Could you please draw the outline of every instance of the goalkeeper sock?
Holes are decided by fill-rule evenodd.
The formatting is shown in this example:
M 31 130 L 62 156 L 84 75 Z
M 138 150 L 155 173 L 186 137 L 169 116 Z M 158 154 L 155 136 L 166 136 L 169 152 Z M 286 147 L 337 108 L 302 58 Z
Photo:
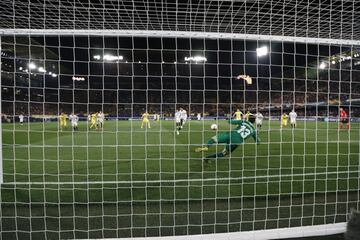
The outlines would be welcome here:
M 219 153 L 218 153 L 211 155 L 207 156 L 206 159 L 214 158 L 218 158 L 223 157 L 226 155 L 222 152 Z

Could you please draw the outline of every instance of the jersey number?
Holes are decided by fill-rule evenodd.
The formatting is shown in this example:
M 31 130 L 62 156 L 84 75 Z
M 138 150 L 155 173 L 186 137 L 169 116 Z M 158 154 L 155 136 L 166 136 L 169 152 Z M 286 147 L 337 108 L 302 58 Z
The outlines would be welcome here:
M 250 130 L 248 129 L 244 126 L 242 126 L 237 132 L 239 133 L 241 137 L 245 139 L 247 137 L 251 134 Z

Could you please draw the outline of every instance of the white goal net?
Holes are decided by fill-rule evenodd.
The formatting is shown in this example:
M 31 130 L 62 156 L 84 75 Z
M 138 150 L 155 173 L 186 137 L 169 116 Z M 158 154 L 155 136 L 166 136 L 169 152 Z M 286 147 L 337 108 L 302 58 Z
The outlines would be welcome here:
M 216 239 L 268 239 L 333 234 L 343 232 L 348 213 L 353 209 L 359 210 L 360 166 L 360 27 L 360 3 L 355 0 L 287 1 L 273 0 L 269 1 L 251 0 L 236 1 L 192 0 L 155 1 L 73 0 L 3 0 L 0 4 L 1 93 L 0 204 L 0 239 L 72 239 L 149 237 L 172 236 L 190 238 L 210 237 Z

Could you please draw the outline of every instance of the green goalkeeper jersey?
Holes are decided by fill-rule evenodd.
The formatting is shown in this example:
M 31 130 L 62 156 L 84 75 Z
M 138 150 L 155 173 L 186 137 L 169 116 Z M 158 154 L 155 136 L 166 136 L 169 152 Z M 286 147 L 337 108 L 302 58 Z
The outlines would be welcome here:
M 251 122 L 244 120 L 229 120 L 229 123 L 233 125 L 237 125 L 236 129 L 231 131 L 230 134 L 230 143 L 233 144 L 240 144 L 244 142 L 244 140 L 250 137 L 251 137 L 256 141 L 254 142 L 259 143 L 259 140 L 257 136 L 257 132 L 255 128 L 252 124 Z

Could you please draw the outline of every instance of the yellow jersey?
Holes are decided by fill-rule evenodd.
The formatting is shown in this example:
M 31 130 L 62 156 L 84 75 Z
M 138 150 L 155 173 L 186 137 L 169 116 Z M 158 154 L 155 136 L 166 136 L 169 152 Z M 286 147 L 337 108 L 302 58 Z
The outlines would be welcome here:
M 241 116 L 244 114 L 240 111 L 236 111 L 234 114 L 235 116 L 235 120 L 241 120 Z
M 59 117 L 60 121 L 65 122 L 67 118 L 67 115 L 65 114 L 61 114 Z
M 91 115 L 91 121 L 94 122 L 95 122 L 97 118 L 97 114 L 95 113 Z
M 148 120 L 149 114 L 147 113 L 143 113 L 142 116 L 143 121 L 144 120 Z
M 245 120 L 248 121 L 250 116 L 253 115 L 252 113 L 248 112 L 245 114 Z
M 282 121 L 287 121 L 289 116 L 287 114 L 283 114 L 281 117 Z

